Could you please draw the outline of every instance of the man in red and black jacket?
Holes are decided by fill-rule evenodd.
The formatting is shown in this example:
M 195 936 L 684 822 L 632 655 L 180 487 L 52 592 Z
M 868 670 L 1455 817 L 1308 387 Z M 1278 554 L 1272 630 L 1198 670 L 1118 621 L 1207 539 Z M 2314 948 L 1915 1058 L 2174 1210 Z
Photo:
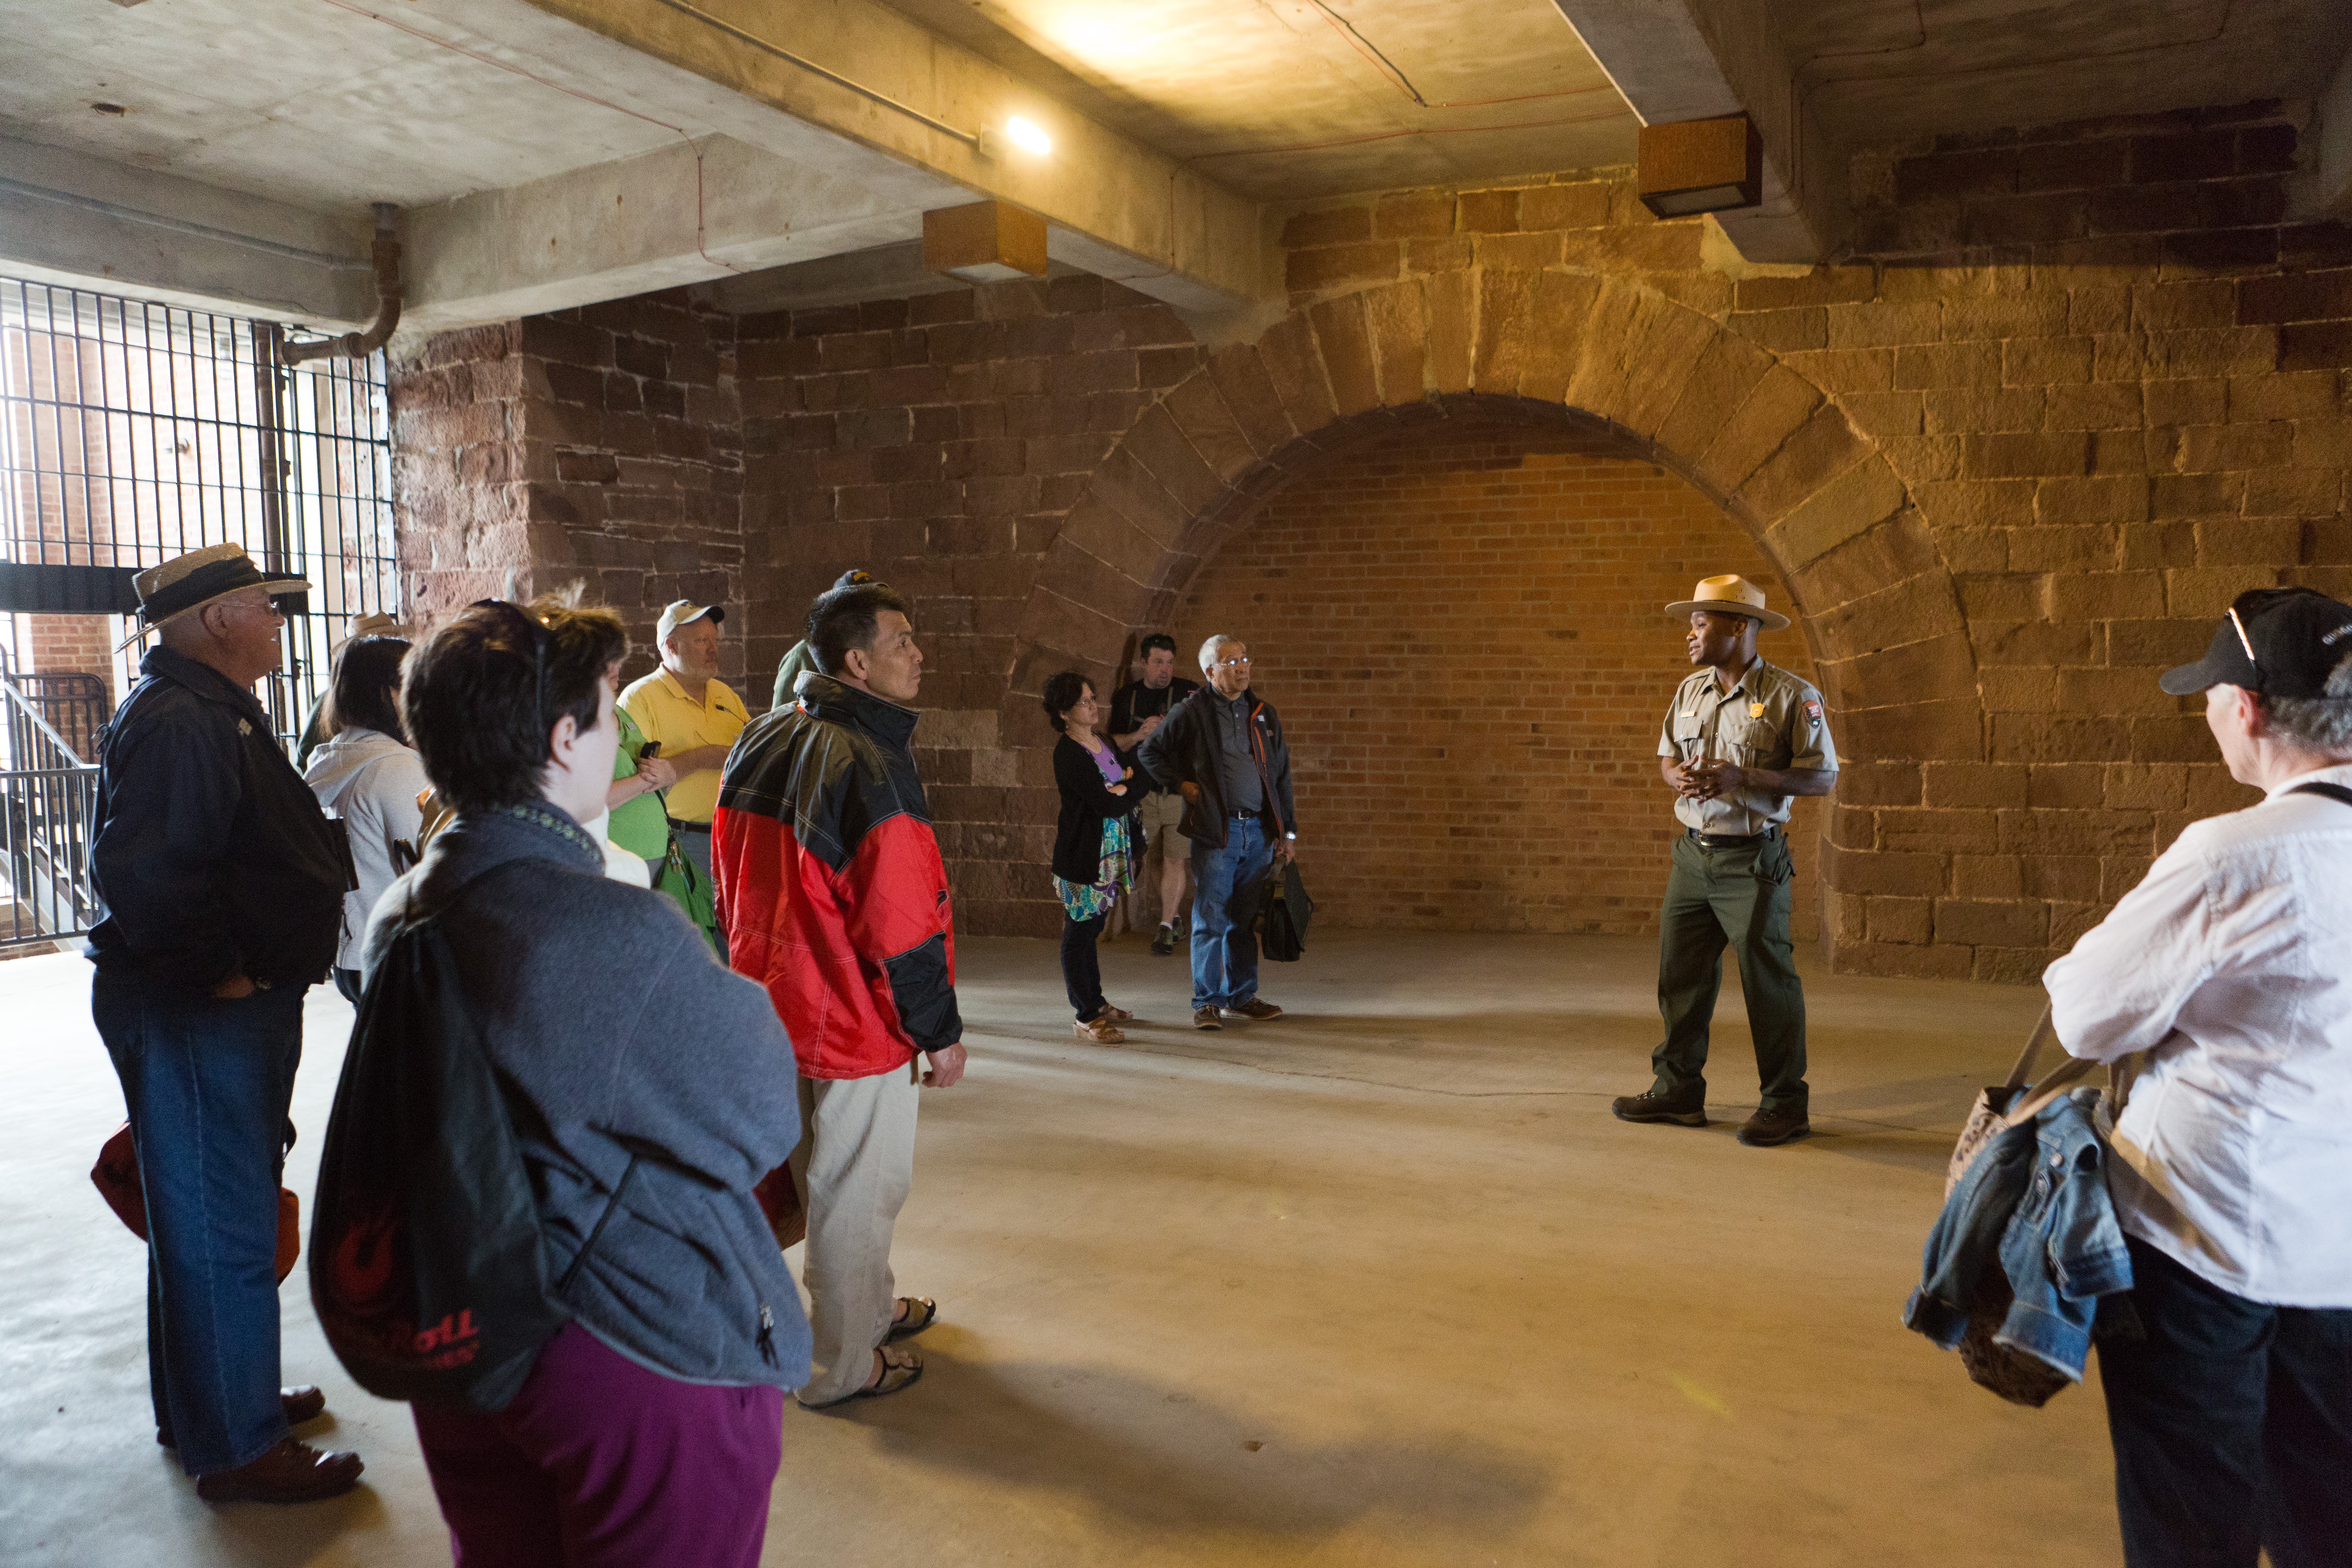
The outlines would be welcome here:
M 945 871 L 909 746 L 922 664 L 903 599 L 877 584 L 827 592 L 810 611 L 808 637 L 819 671 L 799 676 L 795 704 L 772 710 L 748 727 L 727 759 L 713 826 L 714 882 L 731 967 L 765 984 L 796 1050 L 803 1133 L 789 1164 L 809 1219 L 804 1280 L 814 1300 L 812 1379 L 797 1394 L 811 1408 L 897 1392 L 920 1375 L 920 1359 L 890 1342 L 920 1331 L 937 1317 L 934 1301 L 896 1296 L 889 1258 L 893 1224 L 910 1187 L 919 1087 L 951 1087 L 965 1069 L 961 1016 L 954 993 L 952 912 Z

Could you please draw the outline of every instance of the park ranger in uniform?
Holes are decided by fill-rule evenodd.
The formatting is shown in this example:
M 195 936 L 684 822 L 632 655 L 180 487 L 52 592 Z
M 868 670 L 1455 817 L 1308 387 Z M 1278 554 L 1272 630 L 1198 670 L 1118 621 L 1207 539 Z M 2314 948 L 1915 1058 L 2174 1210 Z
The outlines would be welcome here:
M 1818 689 L 1757 655 L 1757 632 L 1787 627 L 1788 617 L 1768 610 L 1764 592 L 1736 574 L 1700 581 L 1691 600 L 1665 605 L 1666 614 L 1687 618 L 1686 648 L 1696 672 L 1682 682 L 1667 712 L 1658 748 L 1663 779 L 1676 794 L 1675 812 L 1685 831 L 1674 841 L 1671 870 L 1661 913 L 1660 1005 L 1666 1035 L 1653 1054 L 1655 1080 L 1648 1091 L 1612 1101 L 1620 1120 L 1706 1125 L 1704 1068 L 1725 946 L 1736 952 L 1758 1059 L 1762 1103 L 1738 1135 L 1744 1144 L 1772 1146 L 1809 1133 L 1802 992 L 1793 962 L 1790 919 L 1792 865 L 1786 831 L 1794 796 L 1828 795 L 1838 765 Z

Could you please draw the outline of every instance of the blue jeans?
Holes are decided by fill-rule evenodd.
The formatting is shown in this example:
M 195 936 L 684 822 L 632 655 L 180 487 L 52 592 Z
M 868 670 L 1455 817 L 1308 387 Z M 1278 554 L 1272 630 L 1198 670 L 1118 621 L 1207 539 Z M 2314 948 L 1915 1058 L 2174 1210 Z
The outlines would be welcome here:
M 1193 978 L 1192 1008 L 1236 1008 L 1256 996 L 1259 952 L 1249 911 L 1235 912 L 1232 906 L 1237 895 L 1244 895 L 1264 874 L 1271 856 L 1262 822 L 1251 818 L 1227 821 L 1227 843 L 1218 849 L 1195 837 L 1192 842 L 1192 870 L 1195 888 L 1190 952 Z
M 2131 1295 L 2146 1339 L 2102 1338 L 2098 1349 L 2115 1460 L 2120 1522 L 2128 1568 L 2252 1568 L 2264 1547 L 2276 1568 L 2315 1568 L 2352 1563 L 2352 1311 L 2259 1304 L 2213 1286 L 2138 1238 L 2126 1238 L 2135 1281 Z
M 303 986 L 284 985 L 236 1001 L 215 1000 L 101 973 L 93 983 L 92 1015 L 123 1088 L 143 1188 L 150 1231 L 148 1345 L 151 1389 L 159 1427 L 173 1435 L 184 1468 L 195 1476 L 231 1469 L 260 1457 L 289 1434 L 279 1398 L 279 1307 L 275 1263 L 284 1131 L 300 1051 Z

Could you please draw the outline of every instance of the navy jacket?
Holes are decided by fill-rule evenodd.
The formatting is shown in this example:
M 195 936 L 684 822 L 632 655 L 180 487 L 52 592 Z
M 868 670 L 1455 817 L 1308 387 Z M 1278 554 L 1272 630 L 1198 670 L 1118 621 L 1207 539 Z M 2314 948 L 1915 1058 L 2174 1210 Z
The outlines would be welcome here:
M 538 1200 L 551 1279 L 561 1278 L 609 1205 L 634 1152 L 641 1158 L 623 1201 L 564 1299 L 577 1321 L 614 1351 L 686 1382 L 794 1388 L 806 1381 L 811 1340 L 793 1279 L 751 1189 L 798 1142 L 799 1114 L 792 1051 L 761 989 L 725 970 L 674 900 L 606 878 L 598 845 L 551 805 L 462 816 L 431 840 L 422 863 L 389 888 L 371 921 L 365 962 L 370 975 L 406 915 L 439 908 L 466 994 L 500 1079 Z
M 1207 704 L 1227 700 L 1205 687 L 1172 710 L 1160 728 L 1136 748 L 1138 764 L 1160 791 L 1177 792 L 1185 781 L 1199 785 L 1200 800 L 1186 805 L 1179 829 L 1186 837 L 1219 849 L 1228 842 L 1228 819 L 1218 784 L 1216 717 Z M 1266 807 L 1259 815 L 1269 838 L 1296 832 L 1289 754 L 1280 721 L 1274 709 L 1252 693 L 1245 693 L 1255 753 L 1263 763 L 1266 784 Z
M 1948 1197 L 1926 1245 L 1921 1284 L 1906 1305 L 1905 1324 L 1950 1350 L 1965 1337 L 1977 1281 L 1996 1263 L 2006 1276 L 2015 1297 L 1994 1342 L 2042 1362 L 2079 1382 L 2100 1298 L 2130 1289 L 2132 1279 L 2127 1253 L 2105 1184 L 2105 1148 L 2090 1120 L 2097 1091 L 2079 1090 L 2053 1100 L 2029 1123 L 2004 1131 L 1977 1156 Z
M 141 679 L 117 712 L 101 742 L 92 874 L 106 913 L 89 938 L 91 956 L 103 973 L 132 975 L 184 992 L 204 993 L 238 971 L 266 984 L 307 985 L 324 979 L 338 949 L 343 894 L 356 885 L 344 839 L 273 738 L 268 716 L 253 695 L 209 667 L 164 647 L 145 654 Z

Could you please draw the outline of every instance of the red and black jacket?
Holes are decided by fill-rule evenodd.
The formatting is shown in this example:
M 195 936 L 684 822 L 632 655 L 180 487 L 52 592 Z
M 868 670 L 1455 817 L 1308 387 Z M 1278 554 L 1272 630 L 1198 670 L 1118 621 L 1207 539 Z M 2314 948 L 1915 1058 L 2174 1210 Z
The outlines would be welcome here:
M 909 746 L 918 713 L 820 675 L 803 677 L 799 701 L 754 720 L 730 752 L 713 824 L 713 879 L 731 968 L 765 984 L 792 1040 L 802 1076 L 832 1079 L 867 1077 L 902 1068 L 917 1051 L 941 1050 L 961 1040 L 962 1026 L 954 991 L 951 905 L 944 867 Z

